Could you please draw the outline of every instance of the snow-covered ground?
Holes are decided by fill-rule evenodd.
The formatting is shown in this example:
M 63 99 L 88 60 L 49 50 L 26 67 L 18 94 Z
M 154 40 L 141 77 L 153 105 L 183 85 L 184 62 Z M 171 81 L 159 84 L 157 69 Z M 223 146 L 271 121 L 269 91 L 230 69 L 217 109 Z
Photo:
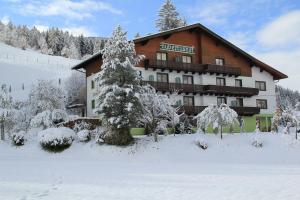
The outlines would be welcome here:
M 263 142 L 263 148 L 256 148 L 251 145 L 254 134 L 226 135 L 221 142 L 219 136 L 211 135 L 202 136 L 209 146 L 207 150 L 203 150 L 194 144 L 195 139 L 199 138 L 200 134 L 190 135 L 162 136 L 157 144 L 149 137 L 139 137 L 134 145 L 127 147 L 116 147 L 96 144 L 92 141 L 87 143 L 74 142 L 70 148 L 60 153 L 51 153 L 43 151 L 34 139 L 30 140 L 22 147 L 13 147 L 8 141 L 0 143 L 0 199 L 11 200 L 49 199 L 78 200 L 103 199 L 146 200 L 186 200 L 201 199 L 210 200 L 221 199 L 251 200 L 255 199 L 286 200 L 300 200 L 300 143 L 294 141 L 294 136 L 265 134 L 259 137 Z
M 51 56 L 39 53 L 35 51 L 31 50 L 23 50 L 1 43 L 0 44 L 0 84 L 6 84 L 12 88 L 12 95 L 17 99 L 26 99 L 32 84 L 36 82 L 37 79 L 52 80 L 58 82 L 58 79 L 63 79 L 67 77 L 71 74 L 71 67 L 81 61 L 79 61 L 57 56 Z M 26 90 L 22 90 L 22 86 L 24 84 Z

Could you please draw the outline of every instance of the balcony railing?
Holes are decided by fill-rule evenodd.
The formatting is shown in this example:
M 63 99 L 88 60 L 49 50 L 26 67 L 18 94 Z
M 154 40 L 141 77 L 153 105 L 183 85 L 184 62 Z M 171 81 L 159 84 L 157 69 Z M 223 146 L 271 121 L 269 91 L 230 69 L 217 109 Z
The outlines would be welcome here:
M 250 97 L 256 95 L 258 95 L 259 91 L 257 88 L 240 87 L 228 86 L 209 85 L 205 85 L 204 88 L 204 93 L 207 94 L 223 95 L 230 96 L 239 96 Z
M 168 92 L 172 93 L 174 92 L 183 93 L 204 94 L 211 94 L 220 95 L 233 96 L 250 97 L 258 94 L 259 90 L 255 88 L 239 87 L 228 86 L 206 85 L 185 84 L 177 83 L 159 82 L 151 81 L 144 81 L 145 84 L 149 84 L 154 87 L 157 91 L 164 92 Z
M 239 68 L 227 66 L 223 66 L 210 64 L 200 64 L 186 63 L 171 61 L 166 61 L 151 59 L 145 59 L 144 61 L 144 65 L 145 69 L 151 68 L 155 70 L 157 69 L 173 71 L 174 70 L 178 72 L 182 71 L 185 72 L 200 73 L 198 74 L 209 73 L 213 73 L 227 75 L 232 76 L 237 76 L 241 75 L 241 72 Z
M 256 107 L 231 107 L 232 109 L 236 111 L 239 116 L 250 116 L 261 113 L 260 112 L 260 108 Z M 205 106 L 182 106 L 179 111 L 180 112 L 184 112 L 188 115 L 196 115 L 201 112 L 207 107 Z

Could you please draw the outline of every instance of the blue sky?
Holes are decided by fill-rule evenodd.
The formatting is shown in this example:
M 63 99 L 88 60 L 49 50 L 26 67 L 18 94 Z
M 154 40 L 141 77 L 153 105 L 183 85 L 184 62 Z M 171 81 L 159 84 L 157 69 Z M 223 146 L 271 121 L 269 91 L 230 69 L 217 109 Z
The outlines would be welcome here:
M 229 1 L 223 0 L 173 0 L 178 10 L 187 20 L 189 24 L 196 23 L 201 23 L 217 33 L 255 56 L 289 75 L 290 79 L 281 81 L 282 85 L 295 89 L 300 89 L 300 72 L 297 72 L 300 67 L 300 0 L 233 0 Z M 102 36 L 106 37 L 110 35 L 114 27 L 119 24 L 128 31 L 129 38 L 132 38 L 138 32 L 142 35 L 157 32 L 155 25 L 155 20 L 157 17 L 157 12 L 164 0 L 62 0 L 40 0 L 0 0 L 1 4 L 0 11 L 0 19 L 3 21 L 11 20 L 14 24 L 25 24 L 31 26 L 35 25 L 42 29 L 53 26 L 58 27 L 76 34 L 83 33 L 89 36 Z

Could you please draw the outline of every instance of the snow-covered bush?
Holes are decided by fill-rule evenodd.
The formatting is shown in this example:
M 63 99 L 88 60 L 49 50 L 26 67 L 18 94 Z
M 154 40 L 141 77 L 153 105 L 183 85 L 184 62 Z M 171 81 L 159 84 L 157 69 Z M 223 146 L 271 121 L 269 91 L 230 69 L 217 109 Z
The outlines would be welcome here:
M 36 128 L 41 127 L 44 129 L 52 127 L 54 127 L 56 124 L 68 121 L 68 116 L 65 110 L 55 109 L 53 111 L 47 110 L 42 112 L 38 114 L 34 117 L 33 118 L 30 123 L 30 126 Z
M 255 139 L 252 143 L 253 146 L 258 148 L 262 148 L 263 146 L 263 141 L 262 141 L 259 139 Z
M 100 126 L 95 129 L 96 130 L 91 131 L 91 135 L 94 135 L 95 139 L 96 142 L 100 144 L 103 144 L 104 142 L 104 140 L 105 136 L 109 134 L 109 129 L 106 128 L 108 127 L 104 127 Z
M 90 130 L 91 126 L 90 124 L 84 121 L 78 121 L 80 122 L 76 122 L 74 125 L 73 130 L 76 132 L 78 132 L 82 130 Z
M 195 139 L 195 144 L 199 147 L 204 150 L 208 148 L 208 144 L 207 141 L 201 138 L 196 140 Z
M 53 123 L 56 124 L 57 124 L 68 121 L 69 119 L 68 115 L 66 111 L 61 109 L 54 109 L 51 114 L 51 118 Z
M 62 151 L 67 148 L 71 145 L 75 137 L 75 132 L 71 129 L 63 127 L 59 127 L 61 128 L 50 128 L 42 131 L 38 133 L 38 138 L 39 142 L 44 149 L 51 151 L 57 152 Z
M 45 110 L 47 111 L 44 111 L 38 114 L 34 117 L 33 118 L 30 123 L 30 126 L 34 128 L 41 127 L 44 129 L 51 127 L 53 127 L 54 126 L 51 115 L 51 111 L 49 110 Z
M 252 146 L 259 148 L 262 148 L 263 146 L 263 141 L 261 133 L 259 130 L 260 129 L 257 129 L 253 136 L 252 143 L 251 141 Z
M 23 131 L 18 131 L 20 132 L 12 133 L 11 137 L 13 144 L 17 146 L 21 146 L 24 145 L 25 141 L 25 132 Z
M 86 142 L 90 140 L 91 138 L 90 131 L 88 130 L 82 130 L 77 133 L 77 137 L 80 142 Z

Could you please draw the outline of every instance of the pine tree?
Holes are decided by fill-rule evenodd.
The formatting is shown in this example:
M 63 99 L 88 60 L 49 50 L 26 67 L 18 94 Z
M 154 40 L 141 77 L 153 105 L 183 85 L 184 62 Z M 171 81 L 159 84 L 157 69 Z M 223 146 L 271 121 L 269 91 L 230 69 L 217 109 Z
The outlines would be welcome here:
M 99 96 L 97 100 L 96 111 L 99 114 L 103 116 L 103 120 L 110 132 L 103 136 L 103 140 L 108 144 L 121 145 L 125 145 L 132 141 L 132 137 L 130 134 L 130 127 L 136 126 L 136 124 L 142 116 L 143 110 L 142 103 L 140 102 L 139 95 L 142 91 L 142 87 L 140 85 L 140 77 L 138 72 L 133 67 L 140 61 L 141 57 L 136 55 L 134 44 L 135 43 L 127 41 L 126 34 L 119 25 L 114 31 L 111 38 L 107 41 L 103 50 L 102 49 L 103 63 L 101 67 L 102 71 L 98 73 L 96 80 L 99 85 Z
M 187 24 L 185 19 L 180 17 L 179 13 L 177 11 L 175 5 L 170 1 L 172 0 L 165 0 L 167 1 L 163 4 L 158 13 L 159 18 L 156 21 L 156 26 L 159 30 L 160 32 L 165 31 L 183 26 L 186 26 Z

